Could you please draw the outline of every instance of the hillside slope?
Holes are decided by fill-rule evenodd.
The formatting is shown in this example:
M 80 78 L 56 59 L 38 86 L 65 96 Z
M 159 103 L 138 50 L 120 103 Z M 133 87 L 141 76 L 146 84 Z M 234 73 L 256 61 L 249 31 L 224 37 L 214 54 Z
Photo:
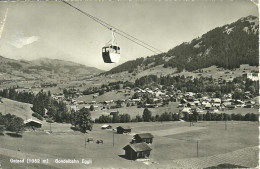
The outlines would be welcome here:
M 37 118 L 32 117 L 33 110 L 32 112 L 31 107 L 32 105 L 27 103 L 23 103 L 16 101 L 15 101 L 8 99 L 2 98 L 3 103 L 0 103 L 0 111 L 2 114 L 6 114 L 11 113 L 9 114 L 16 115 L 18 117 L 22 118 L 24 120 L 31 118 L 35 119 Z
M 185 42 L 171 49 L 166 53 L 161 54 L 152 56 L 145 58 L 139 58 L 135 60 L 128 61 L 110 70 L 105 74 L 112 74 L 127 71 L 130 73 L 140 70 L 144 70 L 152 68 L 158 65 L 163 65 L 164 67 L 168 67 L 177 68 L 178 72 L 180 72 L 185 69 L 186 70 L 191 71 L 209 67 L 215 65 L 224 68 L 229 69 L 238 68 L 242 64 L 248 64 L 251 66 L 259 66 L 258 58 L 259 54 L 259 49 L 258 45 L 259 39 L 258 35 L 259 33 L 259 18 L 255 16 L 247 16 L 233 23 L 218 27 L 206 33 L 200 37 L 194 39 L 190 42 Z

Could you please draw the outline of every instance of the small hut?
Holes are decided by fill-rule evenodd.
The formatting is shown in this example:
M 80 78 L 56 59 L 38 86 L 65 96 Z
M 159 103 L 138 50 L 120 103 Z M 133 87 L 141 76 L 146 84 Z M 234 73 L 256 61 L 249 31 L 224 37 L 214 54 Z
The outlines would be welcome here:
M 136 143 L 134 144 L 129 144 L 123 148 L 125 151 L 125 156 L 127 159 L 134 160 L 138 158 L 148 158 L 150 156 L 150 152 L 152 149 L 145 143 Z
M 131 127 L 127 126 L 121 126 L 117 127 L 117 133 L 120 134 L 127 133 L 131 133 Z
M 25 126 L 29 127 L 33 127 L 40 128 L 42 127 L 42 123 L 39 121 L 33 119 L 29 119 L 24 121 Z
M 137 143 L 139 143 L 144 142 L 148 144 L 152 144 L 154 136 L 150 133 L 143 133 L 141 134 L 137 134 L 134 136 L 136 144 Z

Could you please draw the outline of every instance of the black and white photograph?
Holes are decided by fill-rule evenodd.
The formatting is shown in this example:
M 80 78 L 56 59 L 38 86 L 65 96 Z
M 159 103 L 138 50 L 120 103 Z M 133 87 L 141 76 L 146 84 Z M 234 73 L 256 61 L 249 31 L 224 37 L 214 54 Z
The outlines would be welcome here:
M 251 168 L 259 168 L 259 0 L 254 0 L 2 0 L 0 4 L 0 169 L 84 169 L 88 168 L 99 169 L 194 169 Z

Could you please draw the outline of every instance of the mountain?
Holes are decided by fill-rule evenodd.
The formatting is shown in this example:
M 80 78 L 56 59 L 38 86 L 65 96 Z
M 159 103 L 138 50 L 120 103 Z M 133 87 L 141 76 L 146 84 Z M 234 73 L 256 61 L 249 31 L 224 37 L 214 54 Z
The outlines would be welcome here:
M 255 16 L 249 16 L 242 18 L 233 23 L 218 27 L 204 34 L 200 37 L 196 38 L 189 42 L 185 42 L 171 49 L 166 53 L 162 53 L 158 55 L 154 55 L 146 58 L 138 58 L 138 59 L 126 62 L 110 70 L 105 74 L 112 74 L 127 71 L 130 73 L 140 69 L 144 70 L 146 69 L 150 69 L 156 66 L 161 65 L 165 68 L 169 67 L 173 68 L 177 68 L 177 71 L 180 72 L 184 70 L 191 71 L 209 67 L 214 65 L 220 67 L 228 69 L 238 68 L 242 64 L 248 64 L 251 66 L 259 66 L 259 49 L 258 45 L 259 39 L 259 18 Z
M 89 76 L 95 75 L 100 73 L 104 71 L 101 70 L 93 67 L 88 67 L 84 65 L 68 61 L 66 61 L 55 59 L 43 58 L 31 61 L 23 60 L 17 60 L 6 58 L 2 56 L 0 56 L 0 74 L 2 75 L 2 79 L 5 80 L 9 78 L 12 78 L 9 80 L 44 80 L 49 79 L 47 80 L 56 79 L 54 80 L 61 79 L 59 80 L 67 79 L 71 79 L 72 77 L 78 79 L 83 79 Z
M 103 71 L 94 67 L 88 67 L 84 65 L 76 63 L 70 61 L 66 61 L 55 59 L 43 58 L 39 58 L 41 59 L 37 59 L 30 62 L 36 66 L 36 67 L 49 70 L 60 73 L 68 73 L 73 75 L 74 74 L 97 74 L 103 72 Z

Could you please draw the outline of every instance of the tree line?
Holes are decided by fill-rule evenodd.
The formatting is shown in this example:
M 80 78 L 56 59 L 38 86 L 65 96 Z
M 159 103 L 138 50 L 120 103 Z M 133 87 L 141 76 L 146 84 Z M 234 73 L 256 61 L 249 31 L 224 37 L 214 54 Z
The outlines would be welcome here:
M 143 112 L 142 116 L 138 115 L 137 116 L 133 118 L 128 114 L 119 114 L 119 112 L 113 112 L 109 115 L 102 115 L 98 118 L 95 119 L 95 123 L 119 123 L 140 122 L 149 122 L 174 121 L 178 121 L 182 119 L 186 121 L 228 121 L 232 120 L 237 121 L 258 121 L 258 115 L 253 113 L 248 113 L 244 115 L 238 114 L 234 114 L 218 113 L 208 112 L 205 114 L 199 114 L 195 112 L 194 112 L 190 114 L 186 113 L 182 115 L 179 113 L 165 112 L 160 115 L 156 114 L 158 115 L 153 116 L 151 112 L 148 108 L 145 108 Z

